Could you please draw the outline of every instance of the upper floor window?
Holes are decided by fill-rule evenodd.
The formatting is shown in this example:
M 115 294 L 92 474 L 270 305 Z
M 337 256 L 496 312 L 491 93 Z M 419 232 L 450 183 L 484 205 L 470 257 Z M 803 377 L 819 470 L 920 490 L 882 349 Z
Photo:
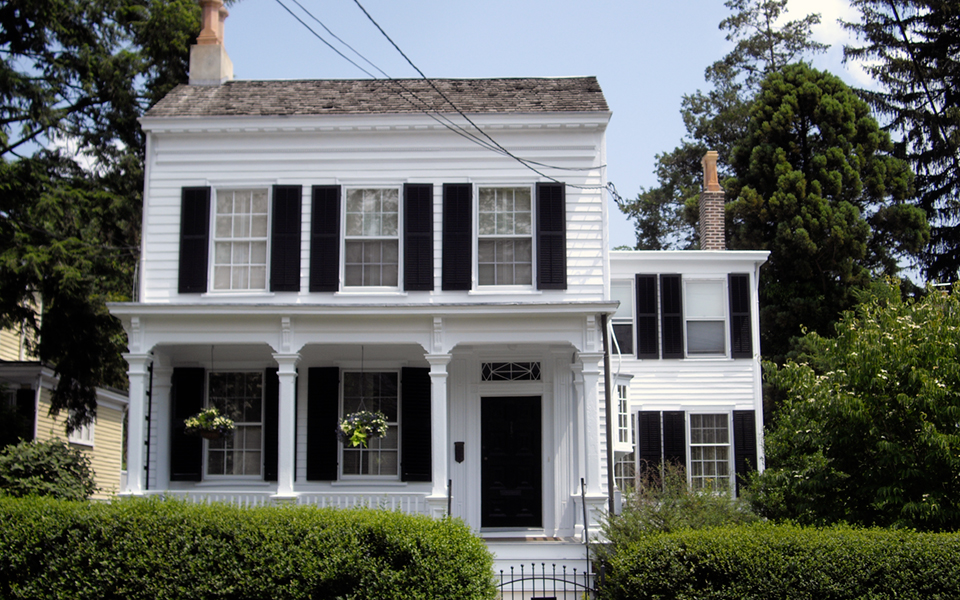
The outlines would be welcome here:
M 267 282 L 268 204 L 268 189 L 239 189 L 235 190 L 217 190 L 215 207 L 213 283 L 214 290 L 265 290 Z
M 633 287 L 631 281 L 611 281 L 611 299 L 620 302 L 619 306 L 612 318 L 612 326 L 615 341 L 620 354 L 624 355 L 633 354 L 634 350 L 633 337 Z
M 533 238 L 531 189 L 527 187 L 481 187 L 478 191 L 478 285 L 533 285 Z
M 399 190 L 395 188 L 349 188 L 346 192 L 344 259 L 344 281 L 346 286 L 397 287 L 399 279 Z
M 723 356 L 734 358 L 753 358 L 751 300 L 748 274 L 730 274 L 724 279 L 693 278 L 674 274 L 647 275 L 639 273 L 636 277 L 634 315 L 638 358 L 673 358 Z
M 685 318 L 687 349 L 687 356 L 726 355 L 725 335 L 726 329 L 726 306 L 723 280 L 694 280 L 686 279 L 684 283 Z

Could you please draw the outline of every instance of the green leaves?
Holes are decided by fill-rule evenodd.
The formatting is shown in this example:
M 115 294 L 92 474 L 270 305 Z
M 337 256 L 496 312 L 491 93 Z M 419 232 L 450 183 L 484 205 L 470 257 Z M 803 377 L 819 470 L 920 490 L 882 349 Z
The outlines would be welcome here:
M 800 357 L 779 369 L 771 368 L 769 379 L 788 395 L 774 425 L 766 435 L 767 470 L 752 484 L 749 497 L 759 511 L 768 517 L 793 519 L 803 523 L 849 522 L 867 525 L 902 526 L 928 530 L 952 530 L 960 528 L 960 300 L 954 292 L 930 289 L 920 300 L 902 300 L 897 286 L 883 282 L 858 295 L 861 302 L 837 324 L 835 339 L 811 333 L 802 340 Z

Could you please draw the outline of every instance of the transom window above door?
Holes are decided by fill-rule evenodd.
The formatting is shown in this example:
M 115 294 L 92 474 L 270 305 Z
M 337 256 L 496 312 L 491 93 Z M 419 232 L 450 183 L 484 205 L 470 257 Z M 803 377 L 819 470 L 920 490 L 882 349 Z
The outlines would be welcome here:
M 533 243 L 532 196 L 530 187 L 481 187 L 478 191 L 478 281 L 480 285 L 531 285 L 533 281 Z
M 369 286 L 380 287 L 395 287 L 399 285 L 399 188 L 348 188 L 346 192 L 346 209 L 344 277 L 345 285 L 353 287 Z
M 226 189 L 216 191 L 214 237 L 213 288 L 217 290 L 265 290 L 267 285 L 267 259 L 269 194 L 267 189 Z

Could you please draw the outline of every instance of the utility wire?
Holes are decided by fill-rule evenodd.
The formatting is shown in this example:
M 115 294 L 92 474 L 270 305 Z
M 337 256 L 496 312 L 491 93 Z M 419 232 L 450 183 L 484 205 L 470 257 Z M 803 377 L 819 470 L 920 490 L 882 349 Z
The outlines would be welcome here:
M 606 166 L 580 168 L 562 167 L 521 158 L 515 155 L 501 145 L 478 126 L 451 101 L 406 55 L 372 17 L 360 3 L 356 2 L 358 6 L 381 33 L 434 90 L 463 118 L 489 141 L 483 140 L 434 110 L 437 114 L 432 114 L 427 102 L 405 86 L 399 80 L 392 77 L 335 34 L 297 0 L 293 0 L 296 5 L 318 23 L 332 36 L 390 81 L 421 103 L 424 108 L 418 107 L 412 100 L 401 93 L 401 97 L 416 108 L 451 131 L 487 149 L 503 155 L 508 156 L 546 179 L 580 189 L 603 189 L 603 186 L 582 186 L 564 182 L 545 174 L 530 165 L 535 165 L 551 169 L 575 171 L 587 171 Z M 343 54 L 301 19 L 279 0 L 276 0 L 280 5 L 317 38 L 343 58 L 373 79 L 378 79 L 377 77 Z M 610 189 L 609 184 L 606 189 Z

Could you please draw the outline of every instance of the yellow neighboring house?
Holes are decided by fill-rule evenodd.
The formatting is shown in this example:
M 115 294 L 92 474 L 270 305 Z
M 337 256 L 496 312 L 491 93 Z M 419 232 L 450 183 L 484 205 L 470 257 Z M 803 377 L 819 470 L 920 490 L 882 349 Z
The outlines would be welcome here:
M 65 413 L 53 418 L 49 413 L 52 394 L 57 382 L 54 370 L 34 360 L 26 352 L 23 338 L 14 330 L 1 330 L 0 335 L 0 381 L 3 392 L 2 400 L 16 416 L 16 435 L 24 439 L 48 440 L 52 438 L 64 439 L 72 446 L 81 450 L 89 457 L 98 490 L 94 499 L 109 499 L 121 489 L 124 414 L 128 403 L 126 392 L 103 388 L 98 389 L 98 407 L 96 421 L 67 436 L 65 425 Z

